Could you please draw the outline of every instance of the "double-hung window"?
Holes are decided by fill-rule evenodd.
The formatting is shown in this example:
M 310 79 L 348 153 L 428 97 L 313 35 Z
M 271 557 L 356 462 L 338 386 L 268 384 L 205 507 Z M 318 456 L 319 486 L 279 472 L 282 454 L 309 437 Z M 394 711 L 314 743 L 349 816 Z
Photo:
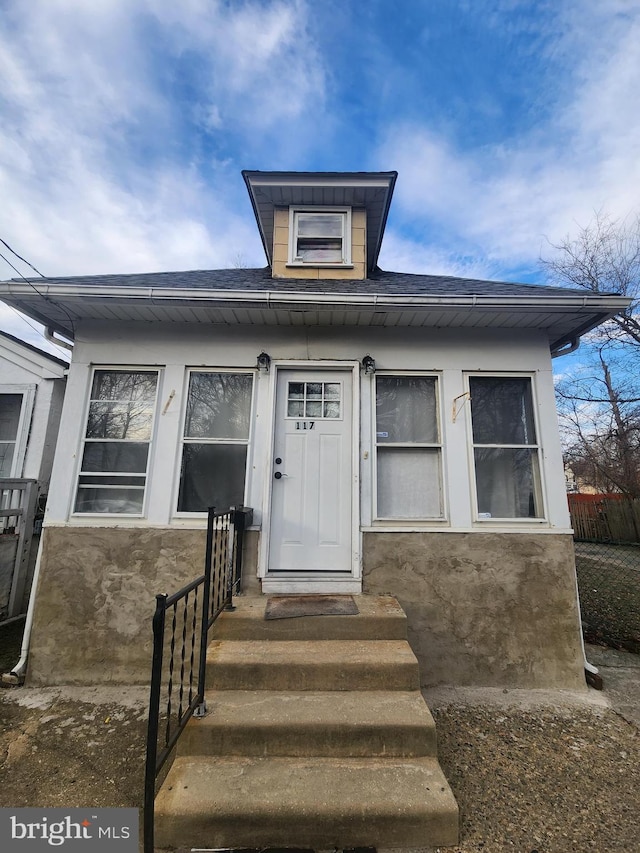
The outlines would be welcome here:
M 540 481 L 539 452 L 534 414 L 531 377 L 471 376 L 469 380 L 478 519 L 542 518 L 543 511 Z
M 304 209 L 290 208 L 290 228 L 289 262 L 294 265 L 351 264 L 351 217 L 349 208 L 327 209 Z
M 75 513 L 95 513 L 142 514 L 155 412 L 158 377 L 158 371 L 133 369 L 121 370 L 98 369 L 94 371 L 75 506 Z
M 244 503 L 247 456 L 249 439 L 253 380 L 252 373 L 194 371 L 190 373 L 186 408 L 178 505 L 178 512 L 205 512 L 211 505 L 222 511 Z
M 16 471 L 17 452 L 19 428 L 23 399 L 23 395 L 18 393 L 0 393 L 0 478 L 9 478 L 13 476 L 17 476 Z
M 436 377 L 412 375 L 378 375 L 376 377 L 376 433 L 377 515 L 378 519 L 437 519 L 443 517 L 443 504 L 441 476 L 441 450 Z
M 22 476 L 30 425 L 36 390 L 35 385 L 22 385 L 9 384 L 0 386 L 0 478 L 14 478 Z

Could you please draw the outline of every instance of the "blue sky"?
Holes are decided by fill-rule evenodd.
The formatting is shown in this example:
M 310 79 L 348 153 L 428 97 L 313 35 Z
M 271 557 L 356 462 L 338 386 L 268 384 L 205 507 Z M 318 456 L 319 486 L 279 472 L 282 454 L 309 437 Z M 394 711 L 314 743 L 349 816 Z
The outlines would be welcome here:
M 240 170 L 398 170 L 399 178 L 379 262 L 386 269 L 534 282 L 544 281 L 537 260 L 547 247 L 588 222 L 598 209 L 620 218 L 638 210 L 640 177 L 640 0 L 421 0 L 225 2 L 205 0 L 3 0 L 0 23 L 0 236 L 47 276 L 264 265 L 265 261 Z M 40 345 L 45 343 L 9 309 L 0 305 L 0 328 Z M 16 274 L 0 259 L 0 279 Z

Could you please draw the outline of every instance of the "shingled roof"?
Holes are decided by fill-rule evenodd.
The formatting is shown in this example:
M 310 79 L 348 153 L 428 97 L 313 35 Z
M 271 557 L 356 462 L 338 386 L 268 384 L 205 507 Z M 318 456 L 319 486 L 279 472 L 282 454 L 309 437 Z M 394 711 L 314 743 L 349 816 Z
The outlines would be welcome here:
M 440 328 L 477 328 L 534 330 L 546 334 L 552 352 L 574 345 L 578 337 L 627 308 L 629 299 L 613 294 L 595 294 L 584 290 L 443 276 L 389 272 L 376 269 L 364 280 L 273 279 L 269 267 L 257 269 L 230 269 L 46 278 L 30 283 L 17 278 L 0 284 L 0 298 L 57 333 L 73 340 L 78 323 L 86 321 L 220 324 L 336 326 L 404 326 Z
M 262 291 L 289 291 L 334 293 L 457 296 L 477 295 L 486 296 L 534 296 L 548 296 L 586 293 L 581 290 L 528 284 L 446 276 L 389 272 L 377 269 L 365 280 L 331 280 L 280 279 L 272 278 L 270 267 L 229 269 L 58 277 L 34 280 L 36 287 L 44 285 L 88 286 L 96 289 L 125 288 L 183 289 Z M 13 278 L 12 283 L 23 283 L 22 279 Z

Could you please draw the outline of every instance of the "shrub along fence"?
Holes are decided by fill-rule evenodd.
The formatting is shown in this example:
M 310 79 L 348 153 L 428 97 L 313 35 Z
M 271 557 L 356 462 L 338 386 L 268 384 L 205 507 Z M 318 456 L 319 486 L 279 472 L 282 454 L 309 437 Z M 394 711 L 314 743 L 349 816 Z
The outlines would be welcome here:
M 577 574 L 585 639 L 640 653 L 640 501 L 627 499 L 618 495 L 569 495 L 569 505 L 574 532 Z

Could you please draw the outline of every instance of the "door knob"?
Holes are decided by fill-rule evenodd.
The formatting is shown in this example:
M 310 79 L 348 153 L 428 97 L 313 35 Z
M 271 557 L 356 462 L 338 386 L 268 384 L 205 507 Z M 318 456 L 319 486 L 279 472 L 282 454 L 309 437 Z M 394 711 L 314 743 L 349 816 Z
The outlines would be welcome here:
M 274 474 L 275 479 L 281 479 L 283 475 L 282 472 L 279 471 Z

